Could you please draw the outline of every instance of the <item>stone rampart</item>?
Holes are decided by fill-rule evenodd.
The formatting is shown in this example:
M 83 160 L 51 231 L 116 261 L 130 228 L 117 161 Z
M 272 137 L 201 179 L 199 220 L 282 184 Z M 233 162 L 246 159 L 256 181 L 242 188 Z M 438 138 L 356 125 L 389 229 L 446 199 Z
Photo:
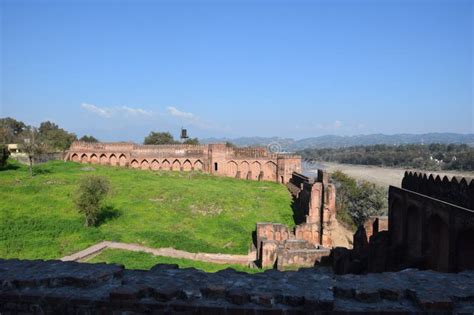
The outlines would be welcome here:
M 192 268 L 178 269 L 176 265 L 157 265 L 150 270 L 128 270 L 119 265 L 93 264 L 53 261 L 0 260 L 0 314 L 7 314 L 226 314 L 348 314 L 352 312 L 380 314 L 390 312 L 399 314 L 426 313 L 435 314 L 474 313 L 474 271 L 450 274 L 427 271 L 407 270 L 396 273 L 339 276 L 325 270 L 303 269 L 296 272 L 281 272 L 274 270 L 252 275 L 228 269 L 214 273 L 206 273 Z
M 414 173 L 406 173 L 402 184 L 402 188 L 390 186 L 389 191 L 389 203 L 388 230 L 383 231 L 387 221 L 381 218 L 373 221 L 373 229 L 361 227 L 354 237 L 354 249 L 351 253 L 343 249 L 337 249 L 333 255 L 335 270 L 340 273 L 355 272 L 376 272 L 400 270 L 408 268 L 428 269 L 445 272 L 458 272 L 468 269 L 474 269 L 474 209 L 465 208 L 461 205 L 471 206 L 472 197 L 469 193 L 472 182 L 463 178 L 448 180 L 446 176 L 442 181 L 439 176 Z
M 64 159 L 78 162 L 127 167 L 141 169 L 183 171 L 201 171 L 217 175 L 252 180 L 260 180 L 287 183 L 292 173 L 301 171 L 301 160 L 299 156 L 269 153 L 265 148 L 237 148 L 229 147 L 224 144 L 194 145 L 184 144 L 162 145 L 140 145 L 126 142 L 110 143 L 89 143 L 76 141 L 71 146 Z

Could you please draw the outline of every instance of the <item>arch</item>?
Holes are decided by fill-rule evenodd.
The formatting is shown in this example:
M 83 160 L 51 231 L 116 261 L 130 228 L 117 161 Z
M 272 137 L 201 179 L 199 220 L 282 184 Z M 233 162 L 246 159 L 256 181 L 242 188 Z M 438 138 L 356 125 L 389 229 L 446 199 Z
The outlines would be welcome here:
M 203 169 L 203 163 L 199 160 L 198 160 L 194 162 L 194 170 L 198 171 L 202 171 Z
M 246 161 L 242 161 L 240 165 L 240 170 L 241 178 L 245 179 L 249 179 L 248 177 L 250 169 L 249 163 Z
M 79 162 L 80 160 L 78 154 L 73 154 L 71 158 L 71 161 L 75 162 Z
M 127 159 L 125 155 L 123 154 L 121 154 L 119 158 L 119 165 L 122 166 L 126 166 L 127 164 Z
M 268 162 L 264 164 L 263 170 L 264 174 L 264 179 L 267 180 L 273 181 L 277 181 L 277 164 L 272 161 L 268 161 Z
M 172 171 L 180 171 L 181 169 L 181 165 L 180 161 L 176 159 L 176 160 L 173 161 L 172 166 Z
M 106 155 L 104 154 L 101 155 L 99 160 L 100 164 L 104 165 L 108 164 L 108 159 Z
M 422 251 L 422 214 L 421 210 L 417 207 L 411 204 L 407 211 L 407 234 L 406 238 L 407 246 L 407 253 L 409 257 L 415 259 L 420 258 L 422 255 L 421 249 Z
M 98 164 L 98 158 L 96 154 L 92 154 L 90 158 L 90 163 L 96 164 L 97 162 Z
M 111 156 L 110 154 L 109 160 L 109 164 L 113 166 L 116 166 L 118 161 L 116 156 L 114 155 L 116 154 L 112 154 Z
M 131 167 L 136 169 L 139 168 L 140 165 L 136 159 L 132 160 L 130 165 Z
M 262 168 L 260 162 L 256 161 L 251 164 L 251 170 L 250 168 L 252 175 L 252 180 L 258 180 L 260 175 L 260 173 L 262 170 Z
M 148 162 L 146 159 L 142 161 L 140 165 L 140 168 L 143 170 L 148 170 L 150 167 Z
M 449 233 L 447 224 L 437 215 L 430 216 L 428 223 L 428 234 L 427 238 L 428 242 L 427 257 L 428 268 L 438 271 L 448 271 L 449 267 Z
M 227 164 L 227 176 L 234 177 L 238 176 L 237 175 L 238 170 L 238 166 L 236 162 L 234 161 L 229 161 Z
M 474 269 L 474 228 L 470 228 L 470 229 L 462 231 L 457 237 L 456 246 L 456 252 L 457 270 L 460 271 L 468 269 Z
M 159 170 L 160 166 L 159 162 L 155 159 L 154 159 L 151 164 L 151 169 L 154 170 Z
M 191 171 L 192 169 L 192 165 L 190 161 L 188 160 L 186 160 L 183 164 L 183 171 Z
M 81 163 L 87 163 L 88 161 L 88 156 L 86 154 L 82 154 L 81 157 Z
M 164 159 L 161 165 L 163 170 L 170 170 L 170 168 L 171 166 L 169 161 L 165 159 L 165 161 Z

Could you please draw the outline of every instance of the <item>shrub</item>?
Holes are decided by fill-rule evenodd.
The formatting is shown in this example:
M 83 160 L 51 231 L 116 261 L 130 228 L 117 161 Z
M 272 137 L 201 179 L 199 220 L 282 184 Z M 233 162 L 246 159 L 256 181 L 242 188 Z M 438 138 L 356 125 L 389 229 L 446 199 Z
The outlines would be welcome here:
M 331 176 L 331 181 L 336 185 L 336 198 L 337 218 L 350 227 L 356 227 L 364 224 L 367 219 L 371 216 L 373 216 L 385 214 L 387 206 L 386 203 L 386 193 L 384 189 L 379 187 L 372 183 L 365 181 L 357 181 L 353 178 L 340 171 L 336 171 Z
M 89 175 L 82 178 L 80 181 L 77 193 L 76 205 L 79 212 L 85 215 L 85 226 L 92 226 L 96 224 L 101 213 L 101 207 L 103 199 L 107 196 L 110 188 L 110 184 L 107 178 L 93 175 Z

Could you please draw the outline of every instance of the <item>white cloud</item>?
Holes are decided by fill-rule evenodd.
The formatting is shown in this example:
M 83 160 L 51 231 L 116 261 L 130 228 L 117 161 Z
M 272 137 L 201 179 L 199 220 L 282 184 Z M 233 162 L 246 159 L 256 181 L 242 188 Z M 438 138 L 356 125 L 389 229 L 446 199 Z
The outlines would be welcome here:
M 101 108 L 91 104 L 84 103 L 80 106 L 88 111 L 103 117 L 111 117 L 112 114 L 110 109 L 106 108 Z
M 336 120 L 334 123 L 334 129 L 338 129 L 342 126 L 342 122 L 340 120 Z
M 148 111 L 138 108 L 131 108 L 126 106 L 122 106 L 121 109 L 126 112 L 133 115 L 139 115 L 152 116 L 152 112 Z
M 81 106 L 84 109 L 90 112 L 106 118 L 110 118 L 114 116 L 122 116 L 126 117 L 135 116 L 152 116 L 153 113 L 140 108 L 132 108 L 127 106 L 115 107 L 100 107 L 92 104 L 82 103 Z
M 168 113 L 172 116 L 185 119 L 186 120 L 199 120 L 193 113 L 181 111 L 176 108 L 177 107 L 170 106 L 168 108 L 167 106 Z

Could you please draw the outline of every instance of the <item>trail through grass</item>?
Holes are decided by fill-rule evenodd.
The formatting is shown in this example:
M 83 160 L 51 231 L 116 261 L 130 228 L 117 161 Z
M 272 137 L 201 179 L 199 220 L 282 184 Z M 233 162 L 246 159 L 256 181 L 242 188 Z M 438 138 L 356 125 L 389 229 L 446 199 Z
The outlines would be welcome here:
M 176 264 L 181 268 L 186 268 L 193 267 L 208 272 L 214 272 L 228 268 L 231 268 L 240 271 L 251 273 L 261 272 L 265 269 L 255 269 L 236 264 L 219 264 L 196 261 L 184 259 L 156 256 L 147 253 L 139 252 L 135 252 L 113 249 L 108 249 L 86 262 L 93 263 L 97 263 L 101 262 L 122 264 L 128 269 L 143 269 L 147 270 L 159 263 L 164 264 Z

